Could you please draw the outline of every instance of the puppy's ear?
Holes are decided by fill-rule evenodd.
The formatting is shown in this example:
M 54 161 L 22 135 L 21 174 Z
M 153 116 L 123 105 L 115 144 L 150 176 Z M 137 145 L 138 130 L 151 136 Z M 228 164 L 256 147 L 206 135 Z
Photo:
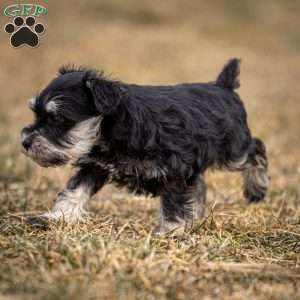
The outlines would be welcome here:
M 86 86 L 90 91 L 96 108 L 99 113 L 105 115 L 110 115 L 114 113 L 117 109 L 120 104 L 122 98 L 124 94 L 118 82 L 109 81 L 105 79 L 100 79 L 90 79 L 86 80 Z

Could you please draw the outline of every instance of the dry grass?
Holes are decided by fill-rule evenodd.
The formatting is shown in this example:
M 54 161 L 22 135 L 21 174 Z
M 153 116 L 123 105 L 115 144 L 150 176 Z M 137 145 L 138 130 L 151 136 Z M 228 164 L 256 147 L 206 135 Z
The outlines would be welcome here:
M 299 2 L 269 0 L 261 1 L 137 1 L 75 1 L 48 1 L 49 14 L 43 19 L 47 26 L 47 32 L 40 49 L 11 49 L 4 31 L 0 36 L 1 50 L 0 88 L 0 144 L 0 299 L 273 299 L 300 299 L 300 152 L 299 126 L 300 121 L 299 82 L 300 59 Z M 72 62 L 106 69 L 113 77 L 130 81 L 154 83 L 212 80 L 226 60 L 233 56 L 243 57 L 241 94 L 249 113 L 249 121 L 255 135 L 261 136 L 267 144 L 270 158 L 271 190 L 265 202 L 254 206 L 247 206 L 241 196 L 241 183 L 238 175 L 225 173 L 208 174 L 209 193 L 206 219 L 198 223 L 191 234 L 181 239 L 156 237 L 153 233 L 156 223 L 157 200 L 139 198 L 108 186 L 91 201 L 92 218 L 83 224 L 72 226 L 62 224 L 45 231 L 34 230 L 24 224 L 24 213 L 49 209 L 56 194 L 63 186 L 71 170 L 41 170 L 19 153 L 19 129 L 31 120 L 31 115 L 25 106 L 26 100 L 50 79 L 62 63 Z

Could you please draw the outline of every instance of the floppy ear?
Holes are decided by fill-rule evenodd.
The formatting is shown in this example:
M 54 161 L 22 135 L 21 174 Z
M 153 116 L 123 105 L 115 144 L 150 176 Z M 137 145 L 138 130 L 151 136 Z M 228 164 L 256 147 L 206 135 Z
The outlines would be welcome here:
M 90 79 L 86 81 L 86 85 L 90 91 L 92 95 L 96 109 L 100 114 L 107 115 L 113 114 L 117 109 L 120 103 L 122 96 L 122 91 L 120 86 L 118 82 L 109 81 L 104 79 Z

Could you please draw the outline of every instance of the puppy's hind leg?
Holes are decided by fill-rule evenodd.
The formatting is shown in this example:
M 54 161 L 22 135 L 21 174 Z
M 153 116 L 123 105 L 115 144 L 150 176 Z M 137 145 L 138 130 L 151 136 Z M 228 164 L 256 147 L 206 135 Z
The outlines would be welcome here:
M 203 217 L 205 212 L 206 190 L 205 183 L 202 176 L 193 181 L 193 183 L 186 186 L 179 182 L 170 184 L 164 191 L 161 196 L 160 225 L 160 234 L 173 233 L 179 235 L 191 229 L 195 220 Z
M 250 202 L 257 202 L 261 200 L 266 196 L 269 184 L 269 178 L 267 173 L 268 167 L 268 161 L 266 153 L 265 145 L 261 140 L 257 138 L 253 138 L 249 151 L 248 158 L 244 168 L 242 172 L 244 181 L 244 195 L 246 199 Z
M 192 220 L 195 221 L 195 220 L 203 218 L 205 214 L 206 196 L 207 189 L 206 186 L 203 175 L 201 175 L 197 178 L 195 187 L 192 189 L 191 194 L 191 203 L 192 205 L 190 209 L 194 210 L 193 211 Z

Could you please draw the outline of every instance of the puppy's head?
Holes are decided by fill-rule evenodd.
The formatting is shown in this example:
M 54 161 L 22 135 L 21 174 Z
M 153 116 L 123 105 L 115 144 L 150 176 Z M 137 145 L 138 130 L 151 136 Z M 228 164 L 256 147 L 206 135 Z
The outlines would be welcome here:
M 21 136 L 21 140 L 23 152 L 43 167 L 56 166 L 70 162 L 74 162 L 83 156 L 88 154 L 92 148 L 99 139 L 101 134 L 101 120 L 106 116 L 115 113 L 120 103 L 121 95 L 121 90 L 120 83 L 107 80 L 100 74 L 96 72 L 84 69 L 66 68 L 60 69 L 58 77 L 53 80 L 39 95 L 29 101 L 29 107 L 33 111 L 35 118 L 34 122 L 22 129 Z

